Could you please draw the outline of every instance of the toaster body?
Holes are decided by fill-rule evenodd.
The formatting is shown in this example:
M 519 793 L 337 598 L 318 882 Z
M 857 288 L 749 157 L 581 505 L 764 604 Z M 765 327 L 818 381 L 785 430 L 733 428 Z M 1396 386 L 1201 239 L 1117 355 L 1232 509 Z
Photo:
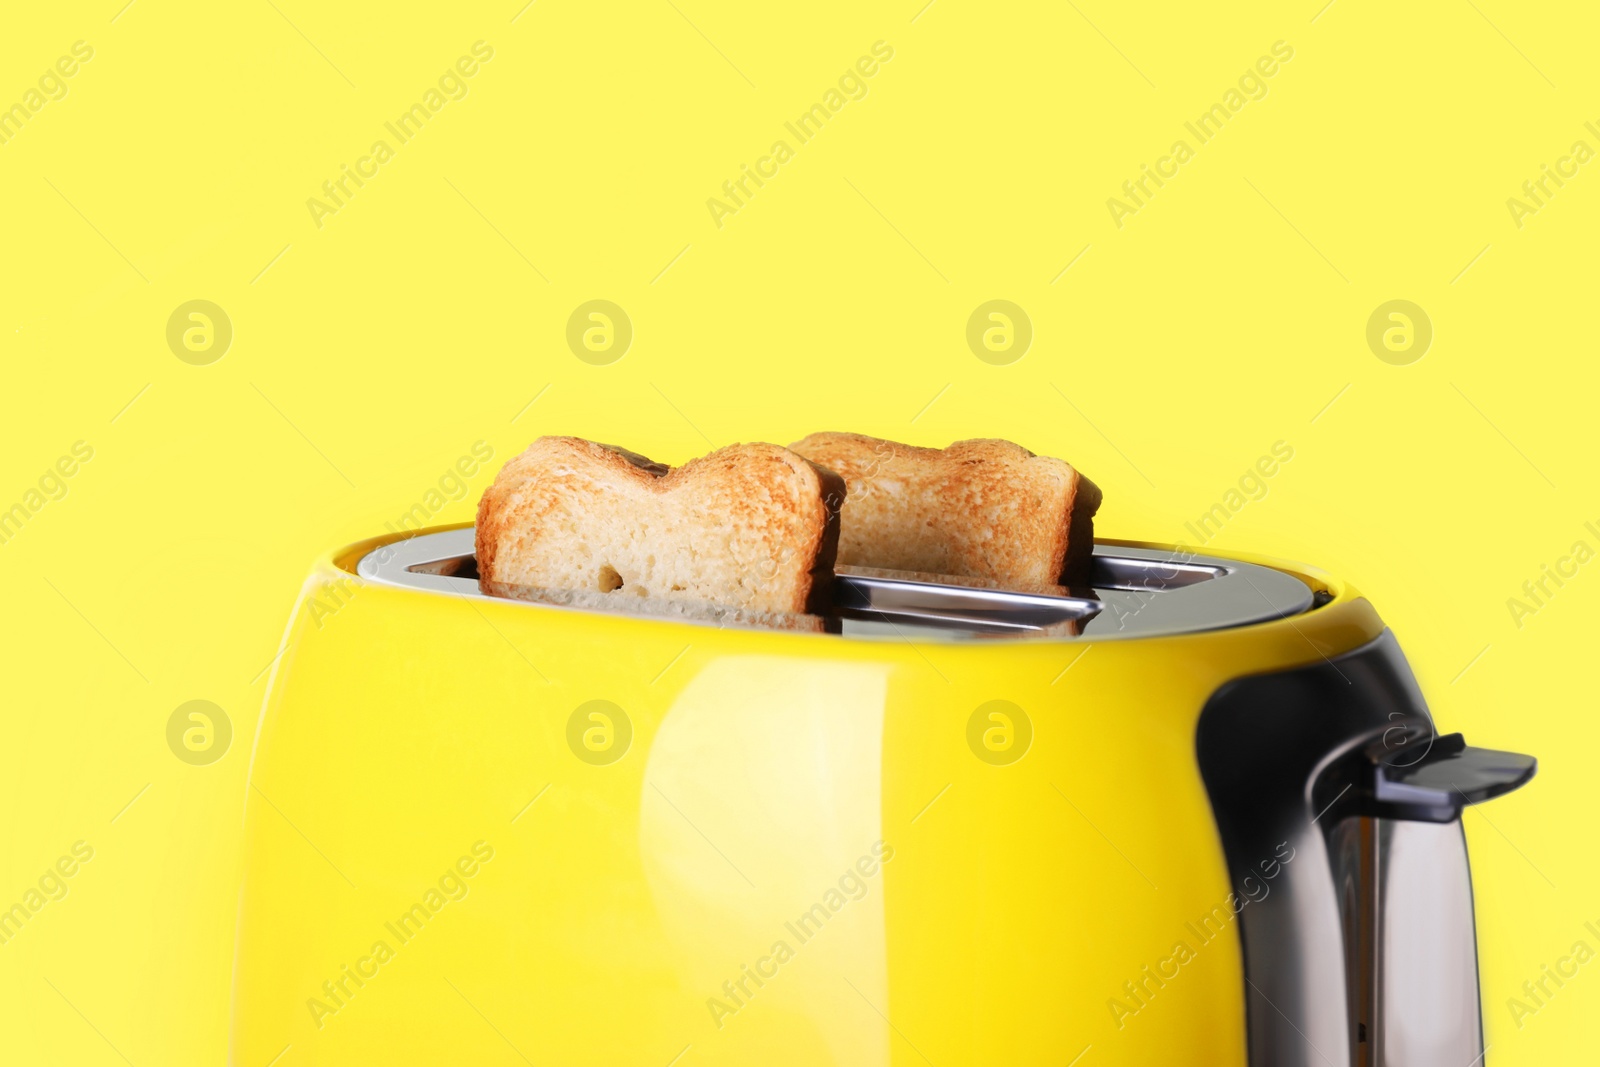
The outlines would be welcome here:
M 291 619 L 253 745 L 233 1000 L 234 1064 L 486 1063 L 655 1064 L 1465 1064 L 1481 1053 L 1471 895 L 1459 809 L 1525 782 L 1533 761 L 1438 736 L 1393 639 L 1365 599 L 1314 571 L 1148 545 L 1098 544 L 1092 587 L 1054 599 L 864 576 L 840 578 L 833 634 L 714 627 L 484 598 L 476 590 L 469 527 L 354 545 L 318 564 Z

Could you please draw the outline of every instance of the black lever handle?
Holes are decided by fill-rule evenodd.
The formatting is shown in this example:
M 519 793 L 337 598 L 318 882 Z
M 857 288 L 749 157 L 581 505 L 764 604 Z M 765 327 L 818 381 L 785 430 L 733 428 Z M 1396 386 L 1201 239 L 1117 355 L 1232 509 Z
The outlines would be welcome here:
M 1468 746 L 1460 733 L 1436 737 L 1421 758 L 1408 749 L 1388 751 L 1375 759 L 1369 751 L 1354 755 L 1354 813 L 1376 817 L 1445 823 L 1458 819 L 1463 808 L 1512 791 L 1529 781 L 1537 771 L 1537 760 L 1532 756 Z

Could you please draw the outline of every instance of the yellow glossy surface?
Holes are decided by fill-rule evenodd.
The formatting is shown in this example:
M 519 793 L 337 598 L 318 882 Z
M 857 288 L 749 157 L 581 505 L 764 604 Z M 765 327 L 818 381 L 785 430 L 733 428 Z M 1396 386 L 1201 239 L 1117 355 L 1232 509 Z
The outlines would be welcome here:
M 562 1062 L 667 1064 L 687 1048 L 697 1064 L 1064 1064 L 1092 1044 L 1096 1063 L 1242 1063 L 1241 961 L 1232 931 L 1203 944 L 1189 928 L 1230 894 L 1222 857 L 1193 754 L 1194 721 L 1206 697 L 1228 677 L 1319 660 L 1365 643 L 1382 629 L 1370 606 L 1350 592 L 1297 621 L 1169 639 L 928 644 L 708 628 L 367 586 L 329 560 L 317 567 L 297 610 L 253 752 L 233 1010 L 235 1062 L 264 1063 L 290 1045 L 298 1063 Z M 1178 970 L 1137 1013 L 1118 1016 L 1107 1004 L 1147 966 Z M 969 743 L 973 712 L 992 701 L 1010 702 L 1010 734 Z M 610 701 L 609 723 L 588 716 L 591 701 Z M 1180 966 L 1168 963 L 1180 941 L 1193 951 Z

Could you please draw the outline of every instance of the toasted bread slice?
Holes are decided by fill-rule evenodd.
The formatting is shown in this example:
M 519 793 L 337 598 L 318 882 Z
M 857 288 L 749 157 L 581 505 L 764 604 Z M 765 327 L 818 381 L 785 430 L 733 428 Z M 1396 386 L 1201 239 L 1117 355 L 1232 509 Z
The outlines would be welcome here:
M 699 602 L 758 612 L 821 612 L 827 610 L 844 492 L 842 480 L 788 450 L 769 444 L 732 445 L 673 469 L 623 450 L 572 437 L 542 437 L 505 465 L 479 502 L 476 533 L 476 555 L 481 589 L 490 595 L 518 596 L 517 589 L 590 592 L 621 601 L 637 598 Z
M 1005 589 L 1052 593 L 1058 586 L 1085 583 L 1093 545 L 1092 518 L 1101 501 L 1100 490 L 1065 461 L 1039 456 L 1005 440 L 964 440 L 942 450 L 916 447 L 852 433 L 815 433 L 791 446 L 794 451 L 842 476 L 847 486 L 838 558 L 839 564 L 986 579 Z

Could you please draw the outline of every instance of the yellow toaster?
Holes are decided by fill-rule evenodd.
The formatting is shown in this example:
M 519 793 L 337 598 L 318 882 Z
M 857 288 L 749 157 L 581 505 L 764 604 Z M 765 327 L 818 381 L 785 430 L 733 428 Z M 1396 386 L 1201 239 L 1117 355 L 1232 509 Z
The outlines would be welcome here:
M 317 564 L 288 628 L 252 749 L 232 1015 L 232 1063 L 245 1067 L 345 1064 L 802 1065 L 1433 1065 L 1467 1067 L 1482 1056 L 1472 894 L 1460 810 L 1527 782 L 1535 761 L 1437 734 L 1394 637 L 1354 589 L 1304 567 L 1126 542 L 1097 543 L 1089 585 L 1055 597 L 861 574 L 838 577 L 828 633 L 748 630 L 487 598 L 478 592 L 470 526 L 355 544 Z

